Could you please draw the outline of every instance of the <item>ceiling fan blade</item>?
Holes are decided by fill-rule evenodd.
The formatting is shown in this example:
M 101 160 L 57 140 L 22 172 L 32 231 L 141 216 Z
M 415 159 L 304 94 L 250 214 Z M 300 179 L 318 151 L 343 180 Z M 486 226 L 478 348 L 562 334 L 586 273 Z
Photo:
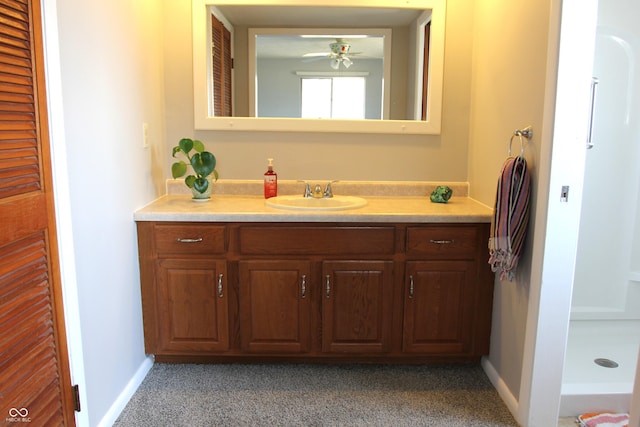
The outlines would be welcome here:
M 307 58 L 310 57 L 327 57 L 331 55 L 331 53 L 323 52 L 317 52 L 313 53 L 307 53 L 302 56 Z
M 303 58 L 302 61 L 304 63 L 314 62 L 316 61 L 323 60 L 327 58 L 327 56 L 314 56 L 316 57 L 311 57 Z

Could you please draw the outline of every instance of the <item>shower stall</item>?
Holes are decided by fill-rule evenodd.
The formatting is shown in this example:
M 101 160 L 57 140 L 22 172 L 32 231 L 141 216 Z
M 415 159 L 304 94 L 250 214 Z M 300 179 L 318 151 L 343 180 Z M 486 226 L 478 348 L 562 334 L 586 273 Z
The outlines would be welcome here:
M 569 333 L 564 369 L 560 413 L 567 416 L 592 411 L 607 410 L 628 412 L 638 357 L 640 338 L 640 30 L 636 19 L 640 14 L 640 3 L 636 0 L 600 0 L 593 71 L 594 87 L 591 141 L 594 145 L 587 149 L 579 236 Z

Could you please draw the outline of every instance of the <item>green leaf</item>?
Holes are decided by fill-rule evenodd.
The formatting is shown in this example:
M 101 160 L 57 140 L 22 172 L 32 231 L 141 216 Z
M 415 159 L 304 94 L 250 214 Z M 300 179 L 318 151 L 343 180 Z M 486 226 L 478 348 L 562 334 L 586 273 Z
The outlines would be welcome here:
M 188 155 L 188 154 L 192 149 L 194 145 L 194 141 L 188 138 L 184 138 L 179 141 L 179 146 L 182 151 L 186 154 Z
M 172 175 L 174 179 L 179 177 L 184 176 L 187 171 L 187 165 L 184 161 L 180 161 L 172 164 L 171 171 L 172 171 Z
M 186 183 L 187 187 L 192 188 L 194 187 L 194 183 L 196 179 L 197 178 L 193 175 L 190 175 L 185 178 L 185 185 Z
M 175 157 L 176 153 L 180 152 L 181 151 L 182 151 L 180 146 L 175 146 L 174 148 L 173 146 L 172 157 Z
M 205 148 L 204 144 L 200 141 L 198 140 L 194 140 L 193 143 L 193 147 L 195 151 L 200 153 L 204 152 Z
M 203 193 L 207 190 L 209 183 L 207 179 L 202 177 L 200 177 L 195 179 L 193 188 L 199 192 L 199 193 Z
M 191 165 L 196 173 L 200 177 L 206 177 L 212 173 L 215 169 L 216 163 L 216 158 L 212 153 L 204 151 L 206 152 L 198 153 L 194 154 L 191 160 Z

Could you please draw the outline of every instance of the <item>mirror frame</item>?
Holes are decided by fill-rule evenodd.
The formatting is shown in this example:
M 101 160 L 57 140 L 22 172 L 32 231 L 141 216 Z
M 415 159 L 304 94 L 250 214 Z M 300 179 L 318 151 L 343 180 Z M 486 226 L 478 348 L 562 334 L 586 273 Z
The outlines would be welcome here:
M 439 134 L 441 129 L 443 72 L 444 62 L 445 18 L 446 0 L 406 0 L 399 2 L 392 0 L 306 0 L 303 5 L 297 0 L 192 0 L 193 69 L 194 109 L 194 127 L 198 130 L 226 130 L 249 131 L 351 133 L 414 134 Z M 302 8 L 311 6 L 322 7 L 369 7 L 419 9 L 431 9 L 430 60 L 428 98 L 427 102 L 429 114 L 428 120 L 349 120 L 327 119 L 276 118 L 236 117 L 215 117 L 209 115 L 208 83 L 207 74 L 208 7 L 216 5 L 253 5 L 294 6 Z

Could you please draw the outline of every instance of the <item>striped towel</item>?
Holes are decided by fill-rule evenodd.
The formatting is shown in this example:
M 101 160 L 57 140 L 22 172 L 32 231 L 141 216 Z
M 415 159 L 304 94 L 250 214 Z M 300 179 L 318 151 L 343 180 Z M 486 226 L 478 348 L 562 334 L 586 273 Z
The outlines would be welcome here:
M 629 415 L 622 413 L 598 412 L 594 413 L 589 413 L 583 414 L 578 417 L 578 421 L 582 427 L 628 427 L 629 419 Z
M 500 280 L 515 280 L 515 272 L 525 240 L 529 215 L 530 177 L 525 159 L 521 156 L 507 158 L 503 166 L 497 189 L 494 215 L 491 226 L 491 232 L 489 243 L 490 264 L 493 272 L 500 272 Z

